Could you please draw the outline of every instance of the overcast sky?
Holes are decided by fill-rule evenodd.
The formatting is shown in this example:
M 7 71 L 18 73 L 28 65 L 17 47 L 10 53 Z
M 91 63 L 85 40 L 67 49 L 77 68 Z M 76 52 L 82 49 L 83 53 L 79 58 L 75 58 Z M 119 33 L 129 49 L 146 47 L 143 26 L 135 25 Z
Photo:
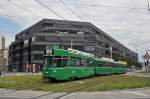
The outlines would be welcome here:
M 2 32 L 6 37 L 6 46 L 8 46 L 14 39 L 14 35 L 19 32 L 23 30 L 42 19 L 42 18 L 59 19 L 64 20 L 87 21 L 92 23 L 111 36 L 132 50 L 136 51 L 136 49 L 138 49 L 139 57 L 141 61 L 141 57 L 145 50 L 150 49 L 150 12 L 148 9 L 148 5 L 147 0 L 39 0 L 43 5 L 43 6 L 38 2 L 35 0 L 0 0 L 0 32 Z M 134 46 L 137 45 L 137 47 Z

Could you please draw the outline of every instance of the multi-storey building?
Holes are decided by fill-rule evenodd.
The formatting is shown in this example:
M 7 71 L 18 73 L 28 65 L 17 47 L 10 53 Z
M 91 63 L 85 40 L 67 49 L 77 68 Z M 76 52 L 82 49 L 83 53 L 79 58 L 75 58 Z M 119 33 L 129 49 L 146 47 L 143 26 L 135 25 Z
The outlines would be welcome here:
M 18 71 L 22 71 L 25 65 L 30 64 L 37 64 L 41 66 L 42 66 L 43 62 L 43 52 L 44 48 L 48 45 L 63 45 L 66 49 L 70 47 L 74 49 L 91 53 L 97 56 L 98 57 L 111 57 L 111 52 L 112 52 L 112 57 L 114 54 L 118 54 L 124 56 L 129 57 L 134 60 L 138 61 L 138 56 L 137 54 L 126 47 L 98 28 L 92 24 L 88 22 L 80 22 L 74 21 L 60 20 L 44 19 L 39 22 L 19 33 L 15 36 L 15 41 L 10 45 L 9 50 L 9 65 L 10 67 L 18 69 Z M 110 52 L 110 48 L 113 50 L 111 51 Z
M 0 32 L 0 71 L 6 70 L 7 66 L 6 67 L 7 63 L 6 65 L 8 58 L 6 60 L 6 57 L 4 57 L 5 52 L 6 54 L 5 43 L 5 38 Z
M 0 49 L 0 71 L 6 71 L 7 70 L 8 62 L 8 49 Z
M 5 47 L 5 39 L 3 35 L 1 33 L 0 36 L 0 49 L 4 49 Z

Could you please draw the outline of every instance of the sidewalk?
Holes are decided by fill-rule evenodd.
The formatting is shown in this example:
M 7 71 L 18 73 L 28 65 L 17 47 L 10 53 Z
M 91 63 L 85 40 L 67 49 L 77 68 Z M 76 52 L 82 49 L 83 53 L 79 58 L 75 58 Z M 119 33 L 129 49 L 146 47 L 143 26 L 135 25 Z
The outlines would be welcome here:
M 140 71 L 137 71 L 133 72 L 128 72 L 124 75 L 133 76 L 137 76 L 146 77 L 150 77 L 150 73 L 143 73 Z
M 19 75 L 23 75 L 36 74 L 42 74 L 39 72 L 40 73 L 35 73 L 23 72 L 2 72 L 2 75 L 0 76 L 8 76 Z

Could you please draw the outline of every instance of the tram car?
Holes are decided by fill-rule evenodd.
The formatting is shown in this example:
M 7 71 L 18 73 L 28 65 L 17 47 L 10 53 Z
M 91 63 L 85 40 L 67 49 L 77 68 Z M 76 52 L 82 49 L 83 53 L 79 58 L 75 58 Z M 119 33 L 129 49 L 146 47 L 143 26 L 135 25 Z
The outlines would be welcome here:
M 117 62 L 111 59 L 107 58 L 98 58 L 96 57 L 92 54 L 76 50 L 72 49 L 68 49 L 68 50 L 63 49 L 58 46 L 54 46 L 50 45 L 51 46 L 47 46 L 47 47 L 44 51 L 44 59 L 43 74 L 43 78 L 45 79 L 56 80 L 60 81 L 61 80 L 67 80 L 83 78 L 98 75 L 116 74 L 120 74 L 128 72 L 126 67 L 127 63 L 122 61 L 119 61 Z

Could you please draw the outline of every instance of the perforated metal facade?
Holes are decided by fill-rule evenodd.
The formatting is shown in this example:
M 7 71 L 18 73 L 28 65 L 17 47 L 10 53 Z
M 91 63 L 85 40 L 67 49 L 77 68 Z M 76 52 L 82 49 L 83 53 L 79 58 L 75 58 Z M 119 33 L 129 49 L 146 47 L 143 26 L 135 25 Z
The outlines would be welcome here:
M 42 66 L 43 62 L 43 52 L 44 48 L 48 45 L 63 45 L 65 49 L 70 48 L 72 44 L 72 48 L 75 49 L 82 51 L 87 51 L 85 52 L 91 53 L 97 56 L 98 57 L 110 57 L 110 47 L 112 47 L 113 51 L 112 50 L 113 54 L 118 54 L 126 56 L 131 58 L 135 60 L 139 60 L 138 59 L 137 53 L 134 52 L 130 50 L 108 35 L 98 28 L 92 24 L 88 22 L 82 22 L 72 21 L 60 20 L 44 19 L 16 35 L 15 40 L 10 46 L 9 49 L 9 64 L 12 68 L 16 68 L 20 71 L 22 71 L 24 67 L 24 65 L 29 64 L 37 64 L 41 66 Z

